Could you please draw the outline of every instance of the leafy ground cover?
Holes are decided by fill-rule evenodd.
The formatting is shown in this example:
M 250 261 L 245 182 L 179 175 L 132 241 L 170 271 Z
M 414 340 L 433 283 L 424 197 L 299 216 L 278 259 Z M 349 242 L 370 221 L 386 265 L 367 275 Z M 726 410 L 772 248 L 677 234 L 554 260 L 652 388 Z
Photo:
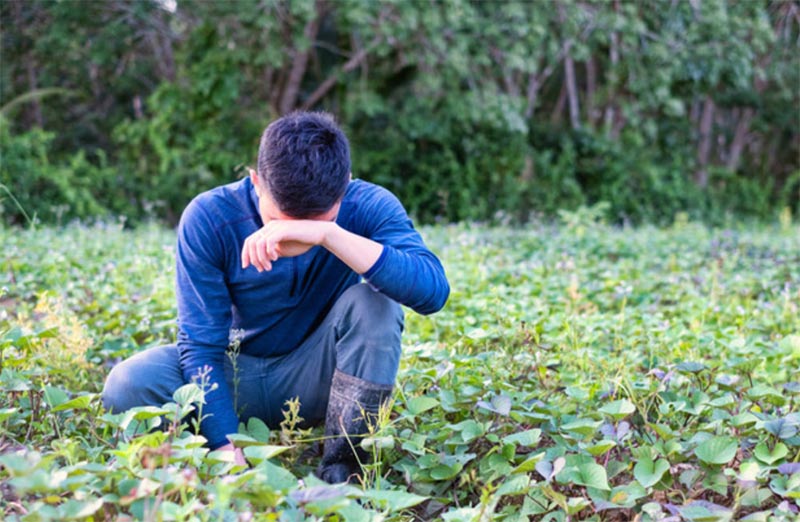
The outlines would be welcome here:
M 445 311 L 428 319 L 408 313 L 403 362 L 394 402 L 362 444 L 376 455 L 375 464 L 366 466 L 363 486 L 325 486 L 311 475 L 321 431 L 298 429 L 295 405 L 288 404 L 282 428 L 271 430 L 256 421 L 242 427 L 238 440 L 252 466 L 240 470 L 218 453 L 206 451 L 193 426 L 177 422 L 187 411 L 202 407 L 202 388 L 194 383 L 181 389 L 170 404 L 113 415 L 103 411 L 97 394 L 110 365 L 136 351 L 174 338 L 173 233 L 153 226 L 125 232 L 120 225 L 0 231 L 3 247 L 0 316 L 0 518 L 30 520 L 50 519 L 443 521 L 521 520 L 797 520 L 800 504 L 800 231 L 796 225 L 715 230 L 685 222 L 668 229 L 616 229 L 594 224 L 591 217 L 564 214 L 562 224 L 515 229 L 462 226 L 425 228 L 426 239 L 444 260 L 454 289 Z M 145 431 L 159 423 L 164 430 Z

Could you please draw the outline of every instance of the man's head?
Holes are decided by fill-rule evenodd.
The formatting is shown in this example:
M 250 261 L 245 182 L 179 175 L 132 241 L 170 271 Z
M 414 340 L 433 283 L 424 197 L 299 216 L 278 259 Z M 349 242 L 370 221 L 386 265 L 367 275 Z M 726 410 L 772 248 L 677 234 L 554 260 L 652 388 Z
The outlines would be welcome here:
M 329 113 L 317 112 L 293 112 L 271 123 L 262 134 L 258 155 L 256 181 L 262 190 L 267 189 L 269 196 L 282 214 L 297 219 L 313 218 L 326 214 L 341 200 L 349 183 L 351 166 L 348 140 Z

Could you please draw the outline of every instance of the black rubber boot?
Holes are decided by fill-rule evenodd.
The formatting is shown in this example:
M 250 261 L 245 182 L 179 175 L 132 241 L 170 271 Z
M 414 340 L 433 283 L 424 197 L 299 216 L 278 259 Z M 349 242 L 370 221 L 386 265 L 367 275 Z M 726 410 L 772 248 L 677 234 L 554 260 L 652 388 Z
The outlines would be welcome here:
M 316 473 L 319 478 L 331 484 L 346 482 L 356 482 L 361 476 L 361 464 L 369 462 L 369 454 L 361 448 L 360 443 L 362 438 L 369 433 L 369 427 L 377 424 L 378 413 L 380 408 L 392 395 L 393 386 L 374 383 L 336 371 L 333 377 L 326 415 L 325 436 L 322 459 Z

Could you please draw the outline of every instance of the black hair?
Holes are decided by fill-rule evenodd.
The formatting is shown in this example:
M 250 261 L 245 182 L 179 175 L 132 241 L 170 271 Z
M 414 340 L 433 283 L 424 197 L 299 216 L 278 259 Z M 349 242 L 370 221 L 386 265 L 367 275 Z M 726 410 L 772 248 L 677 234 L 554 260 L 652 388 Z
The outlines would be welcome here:
M 319 215 L 328 211 L 344 196 L 349 180 L 351 165 L 348 140 L 331 115 L 324 112 L 293 112 L 274 121 L 265 130 L 262 136 L 258 153 L 257 169 L 259 178 L 266 183 L 271 196 L 281 212 L 291 217 L 301 219 Z

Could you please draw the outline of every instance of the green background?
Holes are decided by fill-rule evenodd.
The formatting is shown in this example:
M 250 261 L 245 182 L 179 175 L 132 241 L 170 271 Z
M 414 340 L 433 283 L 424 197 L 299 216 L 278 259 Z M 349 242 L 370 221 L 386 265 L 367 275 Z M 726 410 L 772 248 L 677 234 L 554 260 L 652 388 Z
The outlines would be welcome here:
M 779 1 L 597 1 L 523 2 L 314 0 L 195 2 L 196 1 L 2 1 L 2 67 L 0 71 L 0 202 L 5 223 L 22 224 L 35 217 L 47 223 L 122 214 L 132 222 L 153 218 L 174 224 L 188 200 L 201 190 L 233 180 L 254 160 L 261 131 L 269 121 L 291 110 L 307 108 L 333 111 L 352 140 L 355 176 L 385 185 L 396 193 L 419 221 L 494 220 L 520 222 L 606 201 L 606 217 L 615 222 L 671 223 L 679 211 L 717 224 L 737 215 L 770 218 L 787 205 L 796 213 L 800 197 L 798 4 Z

